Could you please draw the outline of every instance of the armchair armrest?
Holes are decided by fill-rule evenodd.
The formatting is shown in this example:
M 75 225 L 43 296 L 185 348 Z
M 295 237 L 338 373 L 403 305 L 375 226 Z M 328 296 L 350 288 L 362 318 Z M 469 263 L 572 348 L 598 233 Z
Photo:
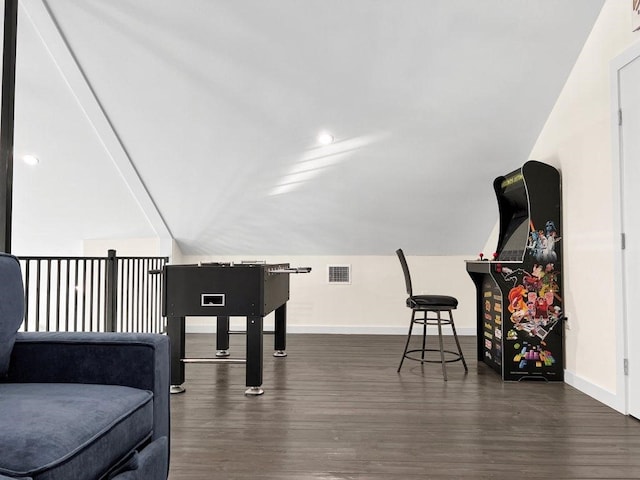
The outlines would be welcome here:
M 154 439 L 164 436 L 169 437 L 169 406 L 170 352 L 168 336 L 156 334 L 49 332 L 44 333 L 18 333 L 11 357 L 7 381 L 17 383 L 78 383 L 116 385 L 121 385 L 153 391 L 154 396 Z

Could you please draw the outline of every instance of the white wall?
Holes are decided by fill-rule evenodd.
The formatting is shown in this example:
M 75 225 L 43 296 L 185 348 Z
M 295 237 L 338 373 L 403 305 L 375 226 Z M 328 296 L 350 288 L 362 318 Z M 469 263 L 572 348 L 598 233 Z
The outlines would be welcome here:
M 264 260 L 270 263 L 286 262 L 294 266 L 312 266 L 312 273 L 291 275 L 291 293 L 287 311 L 288 331 L 318 333 L 376 333 L 406 334 L 409 323 L 410 311 L 404 304 L 406 297 L 403 274 L 397 257 L 393 254 L 388 256 L 291 256 L 283 257 L 265 256 L 253 258 L 184 256 L 180 263 L 194 263 L 212 261 Z M 476 335 L 475 299 L 475 288 L 465 269 L 464 260 L 471 257 L 410 256 L 410 252 L 405 252 L 412 275 L 414 294 L 429 293 L 457 296 L 460 304 L 454 316 L 459 334 Z M 352 283 L 348 285 L 328 284 L 327 279 L 327 265 L 352 265 Z M 187 332 L 214 331 L 214 321 L 202 318 L 189 318 L 187 322 Z
M 167 252 L 163 252 L 161 239 L 157 237 L 150 237 L 146 238 L 118 239 L 87 239 L 83 241 L 83 256 L 106 256 L 109 249 L 115 249 L 118 256 L 162 256 L 167 255 Z
M 616 339 L 614 258 L 620 242 L 614 231 L 614 163 L 619 160 L 612 158 L 610 78 L 609 73 L 611 60 L 632 44 L 639 41 L 640 35 L 631 31 L 631 1 L 608 0 L 568 79 L 564 88 L 531 153 L 530 158 L 553 164 L 561 170 L 563 181 L 563 200 L 564 230 L 561 234 L 564 257 L 564 290 L 566 311 L 569 318 L 566 331 L 566 381 L 619 410 L 622 393 L 616 380 L 620 366 L 616 362 Z
M 82 254 L 85 256 L 106 256 L 109 249 L 115 249 L 118 256 L 166 256 L 171 258 L 174 263 L 179 263 L 182 255 L 178 246 L 174 240 L 170 240 L 158 237 L 146 237 L 142 238 L 118 238 L 86 239 L 82 241 Z

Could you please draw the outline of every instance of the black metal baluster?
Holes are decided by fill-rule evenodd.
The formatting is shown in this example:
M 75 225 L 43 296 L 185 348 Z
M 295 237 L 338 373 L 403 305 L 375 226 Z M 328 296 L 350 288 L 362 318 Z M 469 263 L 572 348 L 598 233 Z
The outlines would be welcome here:
M 135 261 L 131 258 L 127 258 L 127 260 L 129 271 L 129 277 L 127 285 L 128 311 L 129 326 L 127 331 L 131 332 L 135 332 L 136 313 L 135 294 L 136 272 L 136 268 Z
M 153 312 L 152 312 L 154 320 L 156 330 L 154 331 L 157 333 L 161 333 L 161 325 L 158 321 L 157 297 L 158 295 L 158 282 L 160 277 L 159 273 L 153 276 L 153 285 L 152 298 Z M 154 270 L 160 270 L 159 266 L 160 262 L 155 258 L 153 262 L 154 264 Z
M 163 333 L 167 331 L 168 327 L 166 318 L 162 317 L 162 304 L 164 293 L 164 281 L 163 283 L 164 277 L 159 279 L 158 295 L 157 300 L 158 316 L 161 322 L 162 331 Z M 162 262 L 162 268 L 164 271 L 164 266 L 168 263 L 169 259 L 167 256 Z
M 97 275 L 98 282 L 97 287 L 97 297 L 96 314 L 97 318 L 96 323 L 96 331 L 105 331 L 102 329 L 103 321 L 101 317 L 101 312 L 103 312 L 101 300 L 102 286 L 103 285 L 102 278 L 102 266 L 103 260 L 98 258 L 97 265 L 98 268 Z
M 64 308 L 64 331 L 67 332 L 69 331 L 69 298 L 70 296 L 69 285 L 71 282 L 71 259 L 67 258 L 66 265 L 65 284 L 64 299 L 65 297 L 64 303 L 65 307 Z
M 29 302 L 30 294 L 29 296 L 30 288 L 30 261 L 28 258 L 25 262 L 25 313 L 23 325 L 24 325 L 24 331 L 29 331 L 28 321 L 29 319 L 29 308 L 30 300 Z
M 152 298 L 153 290 L 153 284 L 155 275 L 153 275 L 150 273 L 153 269 L 153 259 L 149 259 L 147 263 L 146 278 L 146 297 L 147 315 L 146 320 L 147 328 L 149 332 L 155 333 L 155 319 L 153 313 L 153 302 Z
M 73 321 L 74 331 L 78 331 L 78 290 L 79 272 L 78 274 L 79 266 L 79 259 L 77 258 L 75 259 L 74 284 L 74 323 Z
M 69 326 L 70 304 L 70 283 L 71 279 L 70 275 L 71 265 L 71 260 L 67 258 L 66 263 L 66 276 L 65 299 L 65 331 L 69 331 Z
M 137 284 L 137 309 L 138 313 L 137 324 L 137 332 L 143 331 L 144 327 L 143 308 L 143 282 L 144 264 L 142 260 L 138 258 L 137 263 L 138 267 Z
M 35 306 L 36 310 L 36 316 L 35 331 L 37 332 L 41 329 L 39 328 L 40 310 L 40 301 L 41 293 L 40 295 L 41 285 L 41 261 L 40 258 L 37 262 L 36 275 L 36 302 Z
M 135 314 L 134 295 L 135 273 L 135 262 L 129 257 L 128 262 L 130 270 L 130 280 L 128 284 L 128 297 L 129 315 L 130 323 L 128 331 L 132 332 L 135 331 Z
M 81 295 L 82 303 L 81 326 L 81 331 L 86 331 L 86 322 L 85 324 L 86 316 L 86 290 L 87 268 L 87 259 L 82 259 L 83 272 L 82 273 L 82 288 L 81 292 L 82 296 Z
M 137 270 L 136 267 L 136 263 L 134 259 L 130 258 L 127 260 L 130 265 L 131 273 L 130 272 L 129 294 L 130 321 L 130 325 L 129 332 L 135 332 L 136 328 L 136 320 L 137 322 L 136 313 L 135 294 L 136 274 Z
M 123 259 L 119 259 L 119 264 L 121 268 L 119 271 L 120 299 L 120 308 L 119 312 L 120 324 L 120 331 L 125 331 L 126 314 L 125 305 L 125 289 L 124 291 L 125 283 L 125 267 L 126 263 Z
M 132 331 L 134 332 L 138 331 L 139 318 L 137 313 L 138 309 L 138 300 L 137 296 L 139 283 L 138 279 L 139 271 L 139 262 L 135 259 L 131 259 L 133 267 L 133 275 L 131 289 L 132 311 Z
M 118 263 L 115 250 L 108 250 L 108 255 L 105 267 L 105 331 L 109 332 L 113 332 L 117 330 L 117 305 L 118 297 L 117 293 L 118 281 Z
M 151 260 L 145 258 L 144 281 L 144 287 L 145 309 L 146 313 L 144 317 L 145 325 L 145 331 L 153 332 L 152 322 L 153 322 L 150 311 L 151 311 L 150 304 L 150 280 L 149 276 L 150 264 Z
M 94 327 L 94 318 L 95 320 L 94 311 L 95 306 L 94 297 L 94 291 L 95 259 L 91 258 L 89 261 L 90 272 L 89 281 L 89 331 L 97 331 Z
M 125 306 L 126 316 L 125 314 L 126 320 L 126 327 L 123 323 L 123 331 L 130 331 L 131 319 L 130 309 L 129 302 L 130 298 L 129 294 L 130 290 L 130 271 L 131 267 L 129 258 L 125 262 L 127 266 L 127 271 L 125 283 L 126 289 L 126 302 Z
M 61 290 L 61 267 L 62 261 L 59 257 L 57 260 L 56 277 L 56 291 L 57 295 L 56 300 L 56 317 L 55 330 L 59 332 L 60 326 L 60 312 Z
M 47 259 L 46 292 L 46 306 L 45 327 L 45 331 L 50 331 L 50 323 L 51 301 L 50 303 L 51 297 L 51 263 L 52 265 L 51 259 Z

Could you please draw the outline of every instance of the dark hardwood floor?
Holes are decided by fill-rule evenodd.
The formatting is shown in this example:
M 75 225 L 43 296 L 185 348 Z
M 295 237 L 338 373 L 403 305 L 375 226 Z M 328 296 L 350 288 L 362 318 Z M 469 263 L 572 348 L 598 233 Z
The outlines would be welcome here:
M 448 364 L 449 381 L 444 383 L 439 365 L 405 361 L 401 374 L 396 373 L 405 336 L 324 335 L 288 335 L 288 358 L 272 358 L 272 336 L 265 337 L 264 396 L 244 397 L 244 365 L 211 365 L 189 364 L 186 368 L 186 393 L 172 396 L 171 480 L 207 479 L 242 480 L 287 480 L 494 479 L 517 480 L 544 479 L 640 479 L 640 422 L 618 413 L 565 384 L 537 382 L 503 383 L 497 374 L 475 360 L 475 337 L 461 337 L 470 372 L 465 375 L 461 363 Z M 216 336 L 190 333 L 187 337 L 187 356 L 213 356 Z M 244 337 L 232 335 L 232 356 L 244 356 Z

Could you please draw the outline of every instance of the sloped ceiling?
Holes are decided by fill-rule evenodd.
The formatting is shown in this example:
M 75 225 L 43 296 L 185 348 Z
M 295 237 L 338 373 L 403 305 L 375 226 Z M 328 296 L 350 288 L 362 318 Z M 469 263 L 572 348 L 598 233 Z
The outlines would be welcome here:
M 27 239 L 35 225 L 64 238 L 70 224 L 86 226 L 74 235 L 114 237 L 162 234 L 149 216 L 157 215 L 186 254 L 276 254 L 388 255 L 400 246 L 412 254 L 437 255 L 468 254 L 483 245 L 498 216 L 491 184 L 494 177 L 515 169 L 525 161 L 602 7 L 603 0 L 399 0 L 187 0 L 180 2 L 164 0 L 39 0 L 26 2 L 20 20 L 16 130 L 16 149 L 37 149 L 56 168 L 88 163 L 86 176 L 59 175 L 53 166 L 33 190 L 33 171 L 18 171 L 15 189 L 17 197 L 14 222 L 21 238 Z M 109 127 L 97 127 L 73 86 L 61 80 L 65 72 L 31 10 L 42 7 L 46 11 L 100 107 Z M 135 170 L 152 203 L 139 202 L 139 191 L 126 187 L 131 180 L 101 148 L 105 128 L 120 142 L 121 153 Z M 328 130 L 336 140 L 331 146 L 318 146 L 317 134 Z M 38 217 L 46 198 L 55 198 L 60 207 Z M 40 111 L 51 123 L 37 130 L 32 115 Z M 81 202 L 80 218 L 64 209 Z

